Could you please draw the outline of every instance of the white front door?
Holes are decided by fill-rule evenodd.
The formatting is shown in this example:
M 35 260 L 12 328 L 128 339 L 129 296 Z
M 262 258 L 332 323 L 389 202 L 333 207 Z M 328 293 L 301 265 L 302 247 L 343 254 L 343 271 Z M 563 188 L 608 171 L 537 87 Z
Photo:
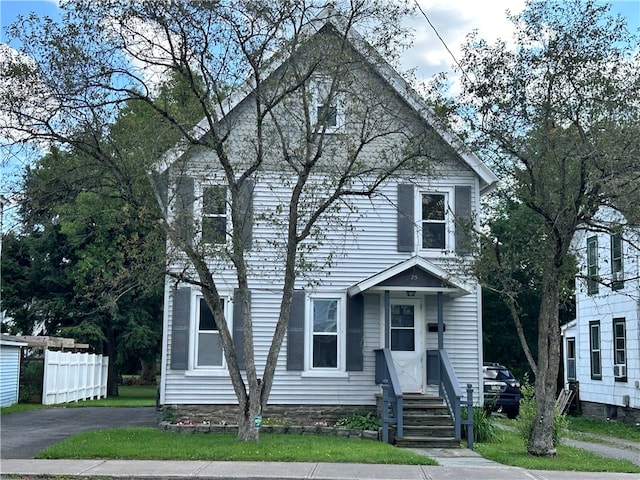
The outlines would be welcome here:
M 390 305 L 391 310 L 390 321 L 390 348 L 395 367 L 403 393 L 414 392 L 424 393 L 424 387 L 426 374 L 425 367 L 425 330 L 420 301 L 415 299 L 392 299 Z

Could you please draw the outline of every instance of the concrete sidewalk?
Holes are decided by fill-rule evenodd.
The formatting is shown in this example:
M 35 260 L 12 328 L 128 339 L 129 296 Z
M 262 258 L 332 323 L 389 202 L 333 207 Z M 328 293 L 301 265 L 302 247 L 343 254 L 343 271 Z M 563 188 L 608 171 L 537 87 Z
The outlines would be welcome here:
M 316 463 L 190 461 L 72 460 L 3 459 L 0 469 L 1 475 L 48 475 L 153 478 L 173 479 L 177 478 L 263 480 L 270 479 L 355 480 L 363 479 L 384 480 L 441 480 L 462 479 L 485 480 L 638 480 L 638 474 L 593 473 L 528 470 L 500 465 L 480 465 L 471 457 L 466 459 L 467 466 L 431 466 Z

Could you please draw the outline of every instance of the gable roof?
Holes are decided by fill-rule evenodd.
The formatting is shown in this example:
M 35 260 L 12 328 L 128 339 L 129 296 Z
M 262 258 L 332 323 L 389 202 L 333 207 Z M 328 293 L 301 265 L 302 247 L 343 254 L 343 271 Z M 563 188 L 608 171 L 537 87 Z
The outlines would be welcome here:
M 370 66 L 393 90 L 403 100 L 455 151 L 461 159 L 479 178 L 481 194 L 493 190 L 498 179 L 488 166 L 473 153 L 469 149 L 456 134 L 439 119 L 432 108 L 382 56 L 353 28 L 348 27 L 346 19 L 335 11 L 334 7 L 328 6 L 306 25 L 301 34 L 310 37 L 317 34 L 326 26 L 331 26 L 344 35 L 352 48 L 366 60 Z M 250 77 L 246 81 L 218 106 L 219 118 L 224 118 L 255 90 L 255 78 Z M 172 149 L 155 165 L 155 169 L 160 172 L 165 170 L 185 153 L 188 147 L 183 145 L 179 145 Z M 288 57 L 280 53 L 274 55 L 263 73 L 266 79 L 287 61 Z M 208 132 L 208 123 L 206 117 L 197 124 L 193 131 L 194 136 L 200 138 Z
M 348 295 L 352 296 L 370 290 L 387 290 L 414 291 L 426 293 L 430 292 L 434 293 L 441 292 L 453 296 L 463 296 L 471 293 L 476 290 L 472 285 L 458 278 L 431 262 L 419 256 L 416 256 L 392 266 L 348 288 Z

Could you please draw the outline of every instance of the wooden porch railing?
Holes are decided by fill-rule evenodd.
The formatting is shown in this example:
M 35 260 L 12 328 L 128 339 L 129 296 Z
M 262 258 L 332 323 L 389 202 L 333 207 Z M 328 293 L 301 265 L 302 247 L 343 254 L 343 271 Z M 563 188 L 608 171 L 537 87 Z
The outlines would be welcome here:
M 456 441 L 461 439 L 462 424 L 467 426 L 467 441 L 469 449 L 473 449 L 473 389 L 471 384 L 467 384 L 466 399 L 464 403 L 467 408 L 467 420 L 462 420 L 462 414 L 463 392 L 445 349 L 427 350 L 427 383 L 433 385 L 439 385 L 439 395 L 443 397 L 453 419 L 455 435 Z
M 403 399 L 398 377 L 393 363 L 390 348 L 375 349 L 375 383 L 382 385 L 383 394 L 382 397 L 382 441 L 389 444 L 389 425 L 396 425 L 396 437 L 403 437 Z

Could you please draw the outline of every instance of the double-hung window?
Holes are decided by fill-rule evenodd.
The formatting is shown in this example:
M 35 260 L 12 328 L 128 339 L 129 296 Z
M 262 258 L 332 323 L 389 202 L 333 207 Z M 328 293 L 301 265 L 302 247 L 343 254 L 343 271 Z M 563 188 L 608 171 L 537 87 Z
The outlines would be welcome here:
M 447 219 L 447 199 L 445 194 L 437 193 L 423 193 L 421 196 L 421 211 L 422 249 L 433 249 L 444 250 L 447 246 L 447 227 L 446 223 Z
M 620 290 L 624 288 L 623 256 L 622 234 L 618 232 L 611 235 L 611 271 L 612 277 L 611 288 L 614 290 Z
M 591 378 L 599 380 L 602 378 L 601 357 L 600 321 L 593 321 L 589 323 L 590 339 L 590 356 Z
M 567 381 L 577 381 L 576 348 L 576 344 L 575 337 L 571 337 L 567 339 L 566 346 L 567 352 L 566 356 L 567 360 Z
M 599 290 L 598 271 L 598 245 L 597 236 L 592 236 L 587 239 L 587 294 L 592 295 L 597 294 Z
M 203 297 L 197 297 L 196 314 L 197 332 L 195 340 L 195 368 L 214 368 L 223 366 L 223 349 L 219 329 L 214 317 L 213 313 L 206 302 Z M 225 307 L 227 303 L 227 299 L 221 299 L 222 305 L 222 311 L 225 312 Z
M 342 308 L 342 300 L 339 298 L 323 297 L 311 298 L 310 308 L 311 312 L 309 325 L 310 339 L 310 347 L 309 364 L 311 370 L 318 369 L 338 369 L 342 368 L 342 320 L 343 315 Z
M 311 119 L 316 125 L 317 131 L 321 133 L 336 133 L 344 124 L 343 95 L 336 90 L 335 80 L 328 77 L 317 76 L 313 81 L 311 86 L 312 92 Z
M 614 352 L 614 376 L 616 381 L 626 381 L 627 374 L 626 369 L 626 337 L 625 318 L 614 318 L 613 321 Z
M 202 239 L 204 243 L 215 244 L 222 244 L 226 242 L 227 236 L 227 190 L 226 186 L 220 185 L 215 185 L 211 186 L 204 186 L 202 194 Z

